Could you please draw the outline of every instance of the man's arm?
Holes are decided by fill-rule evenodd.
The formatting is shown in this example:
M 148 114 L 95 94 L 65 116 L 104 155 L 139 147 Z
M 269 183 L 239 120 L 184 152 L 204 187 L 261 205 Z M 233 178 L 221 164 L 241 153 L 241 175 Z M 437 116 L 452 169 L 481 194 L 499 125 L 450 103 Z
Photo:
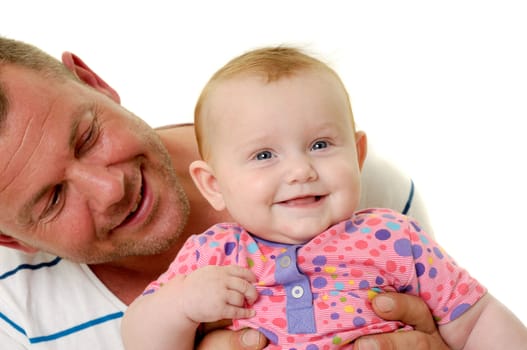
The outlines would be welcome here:
M 389 208 L 411 217 L 417 220 L 419 224 L 429 235 L 434 236 L 432 226 L 425 201 L 421 195 L 418 184 L 414 184 L 411 177 L 391 161 L 375 151 L 374 147 L 368 144 L 368 153 L 361 174 L 362 187 L 361 188 L 361 197 L 359 209 L 372 208 Z

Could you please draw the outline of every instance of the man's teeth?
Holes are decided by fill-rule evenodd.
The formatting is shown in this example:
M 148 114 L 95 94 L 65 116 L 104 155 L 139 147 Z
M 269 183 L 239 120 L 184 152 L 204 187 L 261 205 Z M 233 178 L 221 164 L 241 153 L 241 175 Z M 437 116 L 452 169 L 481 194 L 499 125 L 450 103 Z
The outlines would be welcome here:
M 142 193 L 140 193 L 137 201 L 135 205 L 132 209 L 129 215 L 131 215 L 135 213 L 135 212 L 138 208 L 141 202 L 142 198 Z

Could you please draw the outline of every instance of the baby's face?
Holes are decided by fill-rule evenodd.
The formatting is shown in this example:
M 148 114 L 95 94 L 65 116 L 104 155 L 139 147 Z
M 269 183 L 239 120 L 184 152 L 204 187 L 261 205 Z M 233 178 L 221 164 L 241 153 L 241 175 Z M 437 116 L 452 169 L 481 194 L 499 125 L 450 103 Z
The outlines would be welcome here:
M 211 150 L 209 162 L 213 169 L 226 206 L 233 218 L 250 232 L 267 240 L 288 243 L 302 243 L 309 240 L 330 226 L 349 217 L 357 207 L 360 195 L 360 165 L 362 156 L 357 154 L 357 143 L 360 154 L 365 152 L 365 138 L 362 133 L 355 133 L 345 93 L 334 77 L 327 73 L 313 71 L 299 74 L 266 84 L 260 77 L 240 77 L 224 82 L 213 91 L 208 102 L 207 130 L 206 134 Z

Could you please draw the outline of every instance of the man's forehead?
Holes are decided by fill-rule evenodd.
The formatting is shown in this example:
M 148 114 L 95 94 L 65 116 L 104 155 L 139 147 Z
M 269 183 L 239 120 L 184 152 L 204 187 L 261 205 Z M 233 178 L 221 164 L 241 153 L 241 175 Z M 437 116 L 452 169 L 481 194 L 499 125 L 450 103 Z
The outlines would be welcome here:
M 10 66 L 2 70 L 1 77 L 3 87 L 9 101 L 9 107 L 4 121 L 1 126 L 0 145 L 2 156 L 0 160 L 0 207 L 15 206 L 23 199 L 28 198 L 31 185 L 39 180 L 53 164 L 53 155 L 66 149 L 70 138 L 72 121 L 70 110 L 75 110 L 68 100 L 64 83 L 24 68 Z
M 49 101 L 49 96 L 45 96 L 45 91 L 49 95 L 53 90 L 57 83 L 56 79 L 49 78 L 38 72 L 26 68 L 13 65 L 4 65 L 0 72 L 0 82 L 8 104 L 8 108 L 5 112 L 7 117 L 14 112 L 26 112 L 38 105 L 44 104 Z M 3 118 L 7 120 L 12 118 Z
M 28 70 L 18 67 L 10 66 L 3 70 L 0 78 L 2 83 L 3 91 L 8 102 L 8 107 L 0 127 L 2 135 L 0 142 L 4 151 L 11 146 L 16 146 L 17 142 L 15 138 L 32 136 L 26 134 L 30 125 L 35 125 L 42 124 L 47 113 L 57 98 L 52 92 L 51 86 L 54 83 L 44 84 L 41 78 L 36 74 Z
M 9 65 L 4 67 L 0 73 L 0 81 L 8 101 L 8 109 L 3 123 L 0 128 L 9 127 L 9 132 L 13 132 L 18 128 L 22 127 L 30 121 L 37 124 L 42 123 L 44 119 L 49 117 L 49 112 L 66 112 L 68 109 L 75 108 L 74 103 L 77 103 L 81 85 L 76 83 L 73 79 L 62 79 L 52 75 L 13 65 Z

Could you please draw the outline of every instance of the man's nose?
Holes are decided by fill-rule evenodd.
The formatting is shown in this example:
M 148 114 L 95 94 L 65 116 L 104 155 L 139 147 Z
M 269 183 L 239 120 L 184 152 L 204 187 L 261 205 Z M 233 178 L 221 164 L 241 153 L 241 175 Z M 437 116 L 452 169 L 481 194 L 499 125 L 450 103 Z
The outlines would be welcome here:
M 79 192 L 83 194 L 88 200 L 90 206 L 94 211 L 103 212 L 113 205 L 122 200 L 125 195 L 125 175 L 123 171 L 117 167 L 96 166 L 98 165 L 77 163 L 69 169 L 69 180 Z
M 285 161 L 287 165 L 286 176 L 287 182 L 291 184 L 296 183 L 302 183 L 314 181 L 318 178 L 318 174 L 312 163 L 311 159 L 305 155 L 299 155 L 286 160 Z

